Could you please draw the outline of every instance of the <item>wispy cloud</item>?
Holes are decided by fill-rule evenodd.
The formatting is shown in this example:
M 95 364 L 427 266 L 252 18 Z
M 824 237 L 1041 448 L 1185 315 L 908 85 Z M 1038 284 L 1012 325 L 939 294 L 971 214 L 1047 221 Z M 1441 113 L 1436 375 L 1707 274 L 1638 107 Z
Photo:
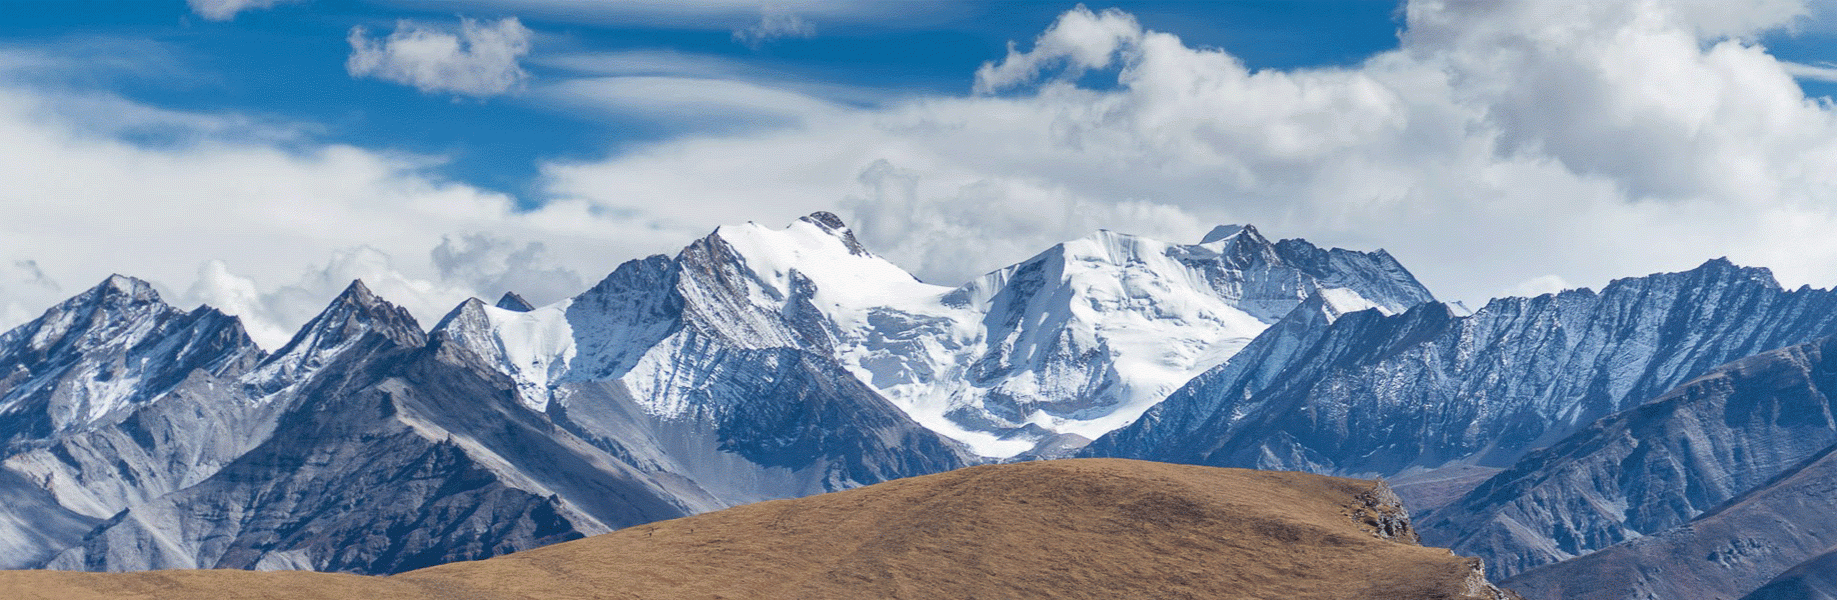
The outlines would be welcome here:
M 1798 78 L 1837 83 L 1837 67 L 1829 63 L 1815 65 L 1786 61 L 1781 61 L 1781 65 L 1789 75 Z
M 371 77 L 412 86 L 426 93 L 444 92 L 477 97 L 500 95 L 518 88 L 530 77 L 518 61 L 530 52 L 532 32 L 511 16 L 489 24 L 462 17 L 457 29 L 410 21 L 399 21 L 395 30 L 386 37 L 373 39 L 363 27 L 353 27 L 347 39 L 353 50 L 346 63 L 347 71 L 354 77 Z
M 756 50 L 769 42 L 782 39 L 809 39 L 816 35 L 815 25 L 793 13 L 778 8 L 762 8 L 759 20 L 751 25 L 733 30 L 732 37 L 735 41 Z
M 721 30 L 749 24 L 760 14 L 762 5 L 825 23 L 870 23 L 880 26 L 917 26 L 966 13 L 968 3 L 957 0 L 909 1 L 815 0 L 676 0 L 440 0 L 439 6 L 476 14 L 517 14 L 544 21 L 586 23 L 624 27 L 651 26 Z M 377 3 L 424 11 L 430 0 L 372 0 Z
M 1446 298 L 1478 300 L 1506 292 L 1603 283 L 1613 277 L 1690 267 L 1714 255 L 1772 268 L 1788 284 L 1832 285 L 1829 264 L 1837 264 L 1837 191 L 1824 174 L 1837 172 L 1837 109 L 1807 100 L 1794 79 L 1826 72 L 1781 61 L 1748 39 L 1793 24 L 1806 10 L 1795 2 L 1721 3 L 1690 0 L 1573 4 L 1574 10 L 1552 11 L 1544 0 L 1482 3 L 1410 2 L 1400 47 L 1349 67 L 1252 70 L 1230 52 L 1190 45 L 1171 33 L 1150 30 L 1125 12 L 1076 9 L 975 73 L 977 96 L 920 98 L 804 118 L 792 126 L 665 140 L 600 160 L 551 164 L 545 172 L 553 194 L 689 227 L 743 220 L 781 222 L 818 207 L 844 213 L 868 245 L 935 282 L 957 282 L 1098 226 L 1170 238 L 1195 237 L 1213 222 L 1254 222 L 1272 233 L 1350 247 L 1386 247 Z
M 305 0 L 188 0 L 189 5 L 196 14 L 208 20 L 219 21 L 225 21 L 233 19 L 235 15 L 243 11 L 267 8 L 286 3 L 300 2 Z

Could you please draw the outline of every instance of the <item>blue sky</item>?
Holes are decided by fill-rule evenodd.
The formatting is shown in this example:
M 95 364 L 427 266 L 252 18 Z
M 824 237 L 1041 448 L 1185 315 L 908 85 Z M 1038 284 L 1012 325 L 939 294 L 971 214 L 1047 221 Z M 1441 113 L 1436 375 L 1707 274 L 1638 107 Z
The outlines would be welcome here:
M 781 223 L 818 209 L 840 212 L 872 248 L 926 280 L 952 284 L 1101 227 L 1183 241 L 1221 222 L 1253 222 L 1270 234 L 1357 249 L 1388 248 L 1442 297 L 1478 304 L 1492 297 L 1598 285 L 1614 277 L 1688 268 L 1717 255 L 1774 269 L 1787 284 L 1836 284 L 1837 120 L 1826 96 L 1837 93 L 1837 31 L 1827 5 L 1793 0 L 1594 2 L 1546 0 L 1371 2 L 1362 1 L 970 2 L 451 0 L 0 0 L 0 241 L 0 326 L 19 322 L 113 271 L 149 278 L 177 303 L 210 303 L 242 316 L 272 345 L 355 276 L 430 321 L 465 297 L 515 290 L 542 302 L 573 294 L 626 259 L 675 249 L 725 222 Z
M 810 38 L 786 37 L 751 46 L 735 39 L 734 32 L 759 22 L 764 5 L 710 11 L 606 13 L 572 8 L 530 11 L 514 2 L 375 2 L 316 0 L 243 10 L 227 21 L 208 21 L 180 0 L 11 0 L 0 3 L 10 15 L 0 23 L 0 37 L 15 45 L 78 53 L 109 52 L 113 44 L 150 44 L 162 54 L 159 74 L 103 73 L 86 82 L 154 106 L 187 111 L 227 111 L 319 124 L 319 139 L 447 157 L 442 175 L 540 203 L 542 191 L 531 184 L 543 159 L 599 157 L 630 145 L 695 131 L 740 125 L 727 120 L 662 122 L 645 115 L 589 113 L 516 94 L 479 99 L 352 77 L 344 66 L 351 27 L 389 31 L 400 18 L 446 24 L 461 16 L 485 20 L 513 17 L 537 34 L 528 70 L 534 86 L 580 74 L 566 67 L 541 62 L 543 56 L 621 52 L 665 52 L 730 61 L 761 76 L 806 86 L 833 86 L 839 100 L 867 105 L 921 94 L 964 94 L 978 65 L 1001 58 L 1009 40 L 1025 42 L 1075 3 L 1009 1 L 964 3 L 892 1 L 867 14 L 804 18 L 819 32 Z M 1256 69 L 1352 64 L 1398 44 L 1395 2 L 1352 0 L 1198 2 L 1190 1 L 1090 4 L 1127 10 L 1149 28 L 1179 32 L 1189 43 L 1226 49 Z

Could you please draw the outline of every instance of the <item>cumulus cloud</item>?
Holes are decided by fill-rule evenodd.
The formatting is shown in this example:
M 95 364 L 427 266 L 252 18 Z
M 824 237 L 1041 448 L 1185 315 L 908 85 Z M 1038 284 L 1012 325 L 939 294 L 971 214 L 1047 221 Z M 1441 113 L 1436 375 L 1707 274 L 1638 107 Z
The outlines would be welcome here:
M 1043 72 L 1056 68 L 1073 78 L 1087 70 L 1108 68 L 1119 54 L 1139 41 L 1145 33 L 1133 16 L 1113 7 L 1096 14 L 1081 4 L 1063 15 L 1035 40 L 1031 49 L 1022 52 L 1013 41 L 1009 43 L 1006 57 L 1000 61 L 986 63 L 975 73 L 975 89 L 980 93 L 989 93 L 1031 82 Z
M 759 21 L 746 27 L 733 30 L 732 37 L 735 41 L 755 50 L 772 41 L 790 38 L 808 39 L 816 36 L 816 30 L 813 24 L 790 12 L 774 8 L 762 8 Z
M 1808 9 L 1792 1 L 1474 2 L 1415 0 L 1404 6 L 1400 47 L 1348 67 L 1253 70 L 1227 51 L 1190 46 L 1173 33 L 1149 30 L 1123 11 L 1074 9 L 974 74 L 974 96 L 920 98 L 857 111 L 813 111 L 779 129 L 673 139 L 601 160 L 548 165 L 550 191 L 674 223 L 710 224 L 744 218 L 776 223 L 815 208 L 832 207 L 855 220 L 865 242 L 934 281 L 950 283 L 1019 259 L 1032 250 L 1103 227 L 1187 240 L 1216 222 L 1253 222 L 1272 234 L 1355 248 L 1388 248 L 1444 297 L 1472 300 L 1566 285 L 1598 286 L 1615 277 L 1689 268 L 1715 255 L 1771 268 L 1788 283 L 1837 284 L 1837 239 L 1827 234 L 1837 216 L 1837 117 L 1830 106 L 1806 97 L 1794 78 L 1816 74 L 1778 59 L 1751 40 L 1764 32 L 1792 26 Z
M 515 292 L 533 302 L 546 303 L 578 293 L 584 289 L 582 278 L 572 270 L 555 264 L 544 243 L 532 241 L 519 245 L 509 239 L 489 233 L 477 232 L 468 234 L 444 236 L 441 244 L 431 251 L 432 260 L 442 281 L 461 284 L 468 289 L 481 291 L 491 300 L 505 292 Z
M 1346 247 L 1387 248 L 1444 298 L 1469 299 L 1602 284 L 1614 277 L 1688 268 L 1716 255 L 1771 268 L 1787 283 L 1837 284 L 1837 179 L 1837 112 L 1805 96 L 1793 78 L 1807 75 L 1749 40 L 1760 32 L 1791 25 L 1804 5 L 1769 1 L 1740 12 L 1721 2 L 1417 2 L 1406 5 L 1400 47 L 1349 67 L 1254 71 L 1226 51 L 1193 46 L 1114 11 L 1069 10 L 1034 39 L 964 78 L 983 94 L 913 98 L 860 108 L 704 61 L 679 65 L 704 87 L 656 91 L 636 79 L 585 78 L 533 87 L 621 110 L 651 102 L 660 118 L 707 118 L 670 112 L 660 98 L 693 96 L 688 90 L 744 90 L 703 109 L 777 114 L 769 126 L 683 135 L 596 160 L 544 164 L 545 204 L 520 211 L 512 199 L 429 175 L 430 158 L 310 142 L 305 125 L 147 109 L 115 97 L 52 92 L 0 76 L 0 264 L 29 260 L 66 291 L 118 271 L 152 279 L 184 301 L 209 301 L 250 317 L 266 343 L 286 335 L 357 275 L 428 323 L 466 296 L 566 288 L 575 273 L 595 277 L 628 258 L 675 249 L 719 224 L 753 220 L 778 226 L 819 208 L 841 212 L 870 247 L 937 283 L 955 283 L 1101 227 L 1191 242 L 1216 223 L 1252 222 L 1268 233 Z M 55 299 L 18 269 L 0 272 L 0 291 L 39 311 Z M 156 148 L 122 141 L 148 126 L 178 133 Z M 630 70 L 624 63 L 617 77 L 656 77 Z
M 425 93 L 445 92 L 476 97 L 485 97 L 507 93 L 524 84 L 529 77 L 518 61 L 530 52 L 532 32 L 512 16 L 490 23 L 462 17 L 457 29 L 409 21 L 398 21 L 396 29 L 386 37 L 374 38 L 361 26 L 352 28 L 347 39 L 353 50 L 346 62 L 347 71 L 354 77 L 371 77 L 415 87 Z
M 225 21 L 233 19 L 241 11 L 267 8 L 285 3 L 298 2 L 302 0 L 188 0 L 189 5 L 196 14 L 208 20 L 219 21 Z
M 470 295 L 490 299 L 510 288 L 541 302 L 580 292 L 578 273 L 604 274 L 627 258 L 675 250 L 707 230 L 677 227 L 578 201 L 554 201 L 534 210 L 518 208 L 515 199 L 434 176 L 440 159 L 314 142 L 316 126 L 221 114 L 192 113 L 155 109 L 105 93 L 21 82 L 4 65 L 44 65 L 44 60 L 12 61 L 0 50 L 0 177 L 0 294 L 0 328 L 24 322 L 63 298 L 116 272 L 148 279 L 174 304 L 187 308 L 206 302 L 242 317 L 261 344 L 276 347 L 354 278 L 362 278 L 387 299 L 406 306 L 427 326 Z M 158 143 L 145 143 L 144 131 L 168 132 Z M 77 60 L 68 69 L 88 68 Z

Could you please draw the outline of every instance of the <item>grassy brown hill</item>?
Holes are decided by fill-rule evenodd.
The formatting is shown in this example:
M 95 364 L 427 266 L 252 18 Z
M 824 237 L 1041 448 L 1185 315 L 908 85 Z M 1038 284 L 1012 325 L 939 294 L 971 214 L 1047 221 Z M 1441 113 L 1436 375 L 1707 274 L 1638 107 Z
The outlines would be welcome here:
M 1415 544 L 1407 519 L 1388 489 L 1368 481 L 1299 474 L 1097 459 L 982 466 L 806 498 L 767 502 L 639 527 L 482 561 L 449 564 L 390 577 L 223 571 L 166 571 L 124 574 L 88 574 L 30 571 L 0 572 L 0 596 L 15 598 L 330 599 L 706 599 L 1019 598 L 1398 599 L 1507 598 L 1486 583 L 1474 560 Z

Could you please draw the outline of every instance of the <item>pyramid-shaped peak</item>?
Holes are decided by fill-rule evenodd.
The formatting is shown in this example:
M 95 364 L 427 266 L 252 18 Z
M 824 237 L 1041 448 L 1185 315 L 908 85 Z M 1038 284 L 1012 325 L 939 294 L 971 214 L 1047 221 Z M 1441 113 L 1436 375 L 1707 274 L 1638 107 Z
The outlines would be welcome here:
M 1234 236 L 1248 228 L 1246 225 L 1225 224 L 1216 226 L 1202 238 L 1200 244 L 1208 244 Z
M 850 253 L 857 256 L 871 256 L 872 254 L 857 240 L 852 231 L 840 217 L 828 211 L 818 211 L 799 219 L 800 223 L 808 223 L 841 240 Z
M 375 294 L 359 279 L 352 282 L 318 315 L 306 324 L 282 350 L 276 352 L 276 356 L 286 354 L 300 344 L 318 345 L 314 340 L 325 338 L 342 339 L 365 330 L 374 331 L 392 338 L 403 344 L 419 344 L 422 333 L 420 327 L 407 310 L 390 303 Z
M 160 297 L 151 284 L 138 278 L 117 274 L 112 274 L 90 290 L 88 294 L 98 298 L 118 298 L 130 300 L 149 301 L 160 301 Z
M 1263 237 L 1255 226 L 1247 224 L 1239 225 L 1235 223 L 1216 226 L 1202 238 L 1200 244 L 1210 244 L 1228 239 L 1249 240 L 1265 245 L 1271 242 Z
M 833 232 L 841 230 L 847 230 L 848 226 L 841 218 L 833 213 L 826 211 L 818 211 L 800 218 L 799 221 L 814 224 L 827 230 Z
M 334 303 L 340 303 L 364 306 L 370 306 L 380 303 L 386 303 L 373 293 L 361 279 L 355 279 L 334 299 Z
M 507 291 L 495 304 L 496 308 L 517 312 L 529 312 L 535 308 L 532 304 L 515 292 Z

